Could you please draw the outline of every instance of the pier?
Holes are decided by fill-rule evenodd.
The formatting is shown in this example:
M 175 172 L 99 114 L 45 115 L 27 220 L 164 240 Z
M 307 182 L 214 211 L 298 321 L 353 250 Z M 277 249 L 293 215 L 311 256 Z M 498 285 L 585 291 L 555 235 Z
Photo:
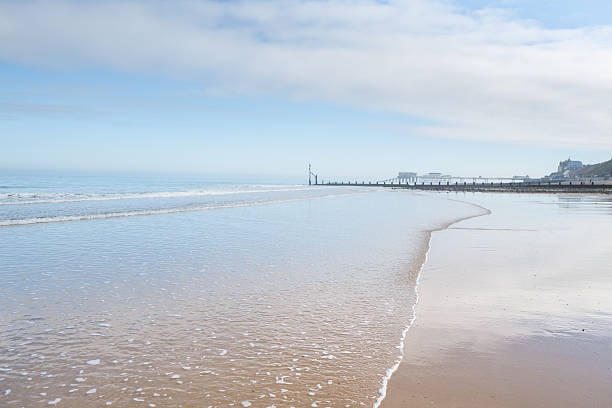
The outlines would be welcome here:
M 399 172 L 397 177 L 378 181 L 332 181 L 324 182 L 314 171 L 309 163 L 308 170 L 309 185 L 322 186 L 354 186 L 434 191 L 495 192 L 536 193 L 585 193 L 612 194 L 612 175 L 590 177 L 586 176 L 576 176 L 560 178 L 552 178 L 555 173 L 547 177 L 536 179 L 525 176 L 502 177 L 462 176 L 443 175 L 442 173 L 428 173 L 419 175 L 415 172 Z
M 545 181 L 513 182 L 466 182 L 441 182 L 401 182 L 397 181 L 393 182 L 389 181 L 376 182 L 354 181 L 344 181 L 342 182 L 329 182 L 317 185 L 332 186 L 353 186 L 419 190 L 434 191 L 490 192 L 542 193 L 597 193 L 612 194 L 612 182 L 602 181 L 565 181 L 561 182 Z

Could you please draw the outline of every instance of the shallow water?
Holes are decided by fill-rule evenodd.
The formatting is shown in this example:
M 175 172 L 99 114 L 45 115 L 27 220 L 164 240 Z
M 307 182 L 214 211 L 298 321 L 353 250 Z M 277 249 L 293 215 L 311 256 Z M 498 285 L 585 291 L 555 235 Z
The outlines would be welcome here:
M 302 186 L 214 186 L 224 194 L 205 194 L 214 188 L 207 184 L 172 189 L 173 197 L 140 181 L 138 192 L 133 186 L 116 191 L 80 191 L 80 198 L 125 195 L 121 198 L 65 202 L 69 194 L 57 187 L 42 199 L 64 201 L 0 205 L 1 220 L 19 224 L 18 220 L 57 217 L 52 222 L 0 227 L 0 406 L 190 406 L 319 407 L 372 406 L 378 397 L 383 378 L 399 357 L 401 334 L 410 321 L 415 300 L 414 284 L 427 243 L 427 231 L 482 211 L 472 205 L 409 192 L 364 190 L 355 188 L 309 188 Z M 139 210 L 153 215 L 94 219 L 68 218 L 76 214 L 94 215 Z M 18 200 L 35 200 L 24 187 Z M 156 215 L 155 210 L 170 209 L 179 210 Z M 222 196 L 226 208 L 219 208 L 217 199 Z M 197 208 L 209 206 L 216 208 L 207 212 Z M 197 190 L 196 196 L 180 193 Z M 149 194 L 135 199 L 133 194 Z

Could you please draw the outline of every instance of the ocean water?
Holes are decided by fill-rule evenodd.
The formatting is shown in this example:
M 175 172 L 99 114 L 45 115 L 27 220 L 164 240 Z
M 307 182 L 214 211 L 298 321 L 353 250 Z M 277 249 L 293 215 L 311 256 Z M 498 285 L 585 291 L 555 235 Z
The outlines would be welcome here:
M 342 407 L 375 406 L 385 391 L 386 379 L 401 357 L 401 339 L 412 320 L 419 272 L 427 250 L 430 232 L 462 218 L 483 214 L 482 208 L 443 196 L 353 187 L 310 187 L 301 185 L 217 183 L 191 178 L 0 176 L 0 406 L 23 407 L 63 406 L 178 407 Z

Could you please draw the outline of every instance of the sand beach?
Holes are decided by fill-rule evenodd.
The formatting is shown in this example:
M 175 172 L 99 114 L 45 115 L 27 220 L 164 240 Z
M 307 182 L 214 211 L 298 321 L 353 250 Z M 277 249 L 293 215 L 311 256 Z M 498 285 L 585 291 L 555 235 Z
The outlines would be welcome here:
M 405 339 L 403 360 L 390 381 L 383 407 L 612 407 L 612 277 L 611 202 L 609 197 L 574 195 L 559 196 L 541 195 L 465 194 L 456 197 L 480 204 L 492 211 L 489 215 L 462 221 L 445 230 L 433 233 L 429 252 L 420 277 L 416 318 Z

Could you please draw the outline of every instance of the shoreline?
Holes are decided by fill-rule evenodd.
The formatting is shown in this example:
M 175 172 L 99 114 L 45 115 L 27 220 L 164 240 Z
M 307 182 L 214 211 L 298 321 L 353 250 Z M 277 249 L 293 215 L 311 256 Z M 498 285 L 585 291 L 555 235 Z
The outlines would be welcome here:
M 601 243 L 592 249 L 593 239 L 563 252 L 564 239 L 575 234 L 582 238 L 601 233 L 605 237 L 609 214 L 604 212 L 599 226 L 592 220 L 593 214 L 580 208 L 571 211 L 571 203 L 560 203 L 558 213 L 550 215 L 550 210 L 529 202 L 524 195 L 488 194 L 472 198 L 491 209 L 494 217 L 472 217 L 463 221 L 462 228 L 445 228 L 431 235 L 427 257 L 419 276 L 418 297 L 413 310 L 413 321 L 404 339 L 402 359 L 388 382 L 385 396 L 376 407 L 390 408 L 415 407 L 449 407 L 598 406 L 610 406 L 612 394 L 606 387 L 612 380 L 612 344 L 609 327 L 612 316 L 607 312 L 600 286 L 612 288 L 612 283 L 605 278 L 606 267 L 612 258 L 611 248 Z M 581 274 L 585 288 L 578 288 L 568 277 Z M 566 212 L 583 223 L 570 219 L 559 228 L 558 220 Z M 582 272 L 579 253 L 590 262 L 588 272 Z M 515 215 L 524 215 L 528 209 L 536 213 L 522 220 Z M 551 197 L 538 197 L 555 203 Z M 559 282 L 572 282 L 562 287 Z M 572 387 L 559 386 L 566 383 Z
M 418 290 L 421 277 L 427 261 L 428 255 L 431 250 L 432 233 L 443 231 L 458 223 L 474 218 L 482 217 L 493 213 L 488 208 L 466 201 L 453 199 L 444 197 L 445 200 L 458 202 L 476 207 L 483 213 L 459 218 L 450 222 L 446 223 L 440 227 L 425 231 L 424 248 L 418 262 L 419 266 L 414 286 L 415 301 L 411 308 L 412 316 L 408 324 L 402 332 L 399 346 L 400 354 L 398 359 L 392 367 L 388 369 L 383 378 L 381 386 L 379 390 L 380 394 L 372 408 L 379 408 L 383 403 L 387 394 L 389 381 L 400 366 L 404 357 L 404 351 L 406 336 L 416 320 L 416 309 L 419 302 L 419 292 Z

